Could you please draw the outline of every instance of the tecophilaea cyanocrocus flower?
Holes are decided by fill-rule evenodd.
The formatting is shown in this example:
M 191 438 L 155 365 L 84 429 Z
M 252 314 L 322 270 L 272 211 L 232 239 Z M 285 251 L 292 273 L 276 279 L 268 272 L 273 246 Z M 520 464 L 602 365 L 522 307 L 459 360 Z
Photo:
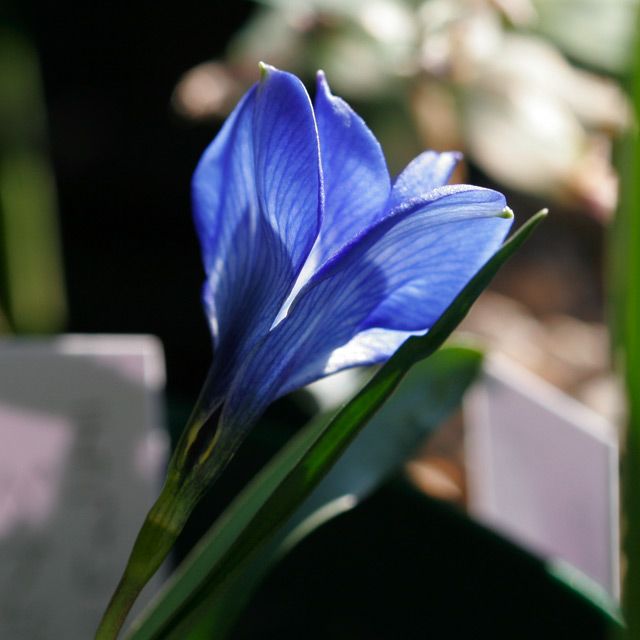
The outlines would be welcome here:
M 161 564 L 197 502 L 270 402 L 287 392 L 342 369 L 386 360 L 410 335 L 426 333 L 468 281 L 496 251 L 510 227 L 512 216 L 500 192 L 464 185 L 446 186 L 458 154 L 427 152 L 414 159 L 392 184 L 378 141 L 346 103 L 332 95 L 321 72 L 314 105 L 296 76 L 263 66 L 261 80 L 244 97 L 202 157 L 193 177 L 193 201 L 206 272 L 204 299 L 215 345 L 214 361 L 194 414 L 174 451 L 162 493 L 150 511 L 139 534 L 121 582 L 105 614 L 97 638 L 114 638 L 138 592 Z
M 379 144 L 362 120 L 343 100 L 332 95 L 323 74 L 318 72 L 317 93 L 313 104 L 298 77 L 263 65 L 261 81 L 249 90 L 204 154 L 192 178 L 194 211 L 207 277 L 203 296 L 215 343 L 215 361 L 202 399 L 206 415 L 218 411 L 219 438 L 237 440 L 273 399 L 321 377 L 349 367 L 380 362 L 389 357 L 409 335 L 426 332 L 475 273 L 500 246 L 513 220 L 502 193 L 466 185 L 445 186 L 459 157 L 456 153 L 423 152 L 392 182 Z

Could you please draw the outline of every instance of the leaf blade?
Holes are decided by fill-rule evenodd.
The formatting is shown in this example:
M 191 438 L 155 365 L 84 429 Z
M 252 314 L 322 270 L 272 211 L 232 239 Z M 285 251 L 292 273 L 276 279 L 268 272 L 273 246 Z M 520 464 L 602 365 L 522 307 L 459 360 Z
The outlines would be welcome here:
M 618 165 L 621 176 L 621 204 L 614 223 L 609 258 L 614 345 L 617 349 L 626 389 L 627 401 L 627 424 L 622 471 L 622 499 L 625 528 L 622 544 L 627 566 L 623 586 L 623 613 L 627 627 L 621 636 L 628 640 L 640 638 L 640 548 L 638 542 L 640 538 L 640 185 L 637 180 L 640 169 L 640 138 L 636 127 L 632 127 L 622 144 Z M 640 10 L 636 10 L 635 61 L 629 70 L 628 85 L 635 122 L 640 118 Z
M 546 215 L 546 211 L 541 211 L 533 217 L 505 243 L 466 286 L 426 335 L 408 339 L 357 395 L 326 424 L 314 423 L 293 438 L 281 453 L 259 473 L 212 528 L 170 581 L 167 587 L 149 611 L 133 625 L 129 640 L 149 640 L 166 637 L 180 625 L 190 608 L 201 605 L 203 593 L 222 586 L 251 559 L 306 497 L 345 450 L 360 430 L 391 394 L 412 365 L 434 353 L 464 317 L 473 303 L 500 268 L 529 236 Z M 181 628 L 180 633 L 184 634 L 189 629 Z
M 480 371 L 483 354 L 475 349 L 459 346 L 445 346 L 428 359 L 413 367 L 394 395 L 371 420 L 328 473 L 288 521 L 237 577 L 225 583 L 224 589 L 214 589 L 202 597 L 205 614 L 200 617 L 197 610 L 190 612 L 188 617 L 194 620 L 195 626 L 189 629 L 190 637 L 223 638 L 234 625 L 244 608 L 272 565 L 318 527 L 333 518 L 355 507 L 391 477 L 399 473 L 406 460 L 417 451 L 429 434 L 460 405 L 464 393 Z

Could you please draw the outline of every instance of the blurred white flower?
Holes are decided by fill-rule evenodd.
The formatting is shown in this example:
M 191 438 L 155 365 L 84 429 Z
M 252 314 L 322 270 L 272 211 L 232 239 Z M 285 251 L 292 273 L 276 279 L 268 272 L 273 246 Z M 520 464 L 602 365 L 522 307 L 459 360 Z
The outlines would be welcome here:
M 308 77 L 319 67 L 325 69 L 337 90 L 349 99 L 373 101 L 378 108 L 385 102 L 407 99 L 413 119 L 402 138 L 396 129 L 387 133 L 399 149 L 401 139 L 421 138 L 415 146 L 464 150 L 481 169 L 503 185 L 580 208 L 599 219 L 607 219 L 616 207 L 617 180 L 610 161 L 611 140 L 628 122 L 628 111 L 623 93 L 615 82 L 573 66 L 553 43 L 534 34 L 536 27 L 573 55 L 595 64 L 587 51 L 596 51 L 602 69 L 620 71 L 630 36 L 630 15 L 638 0 L 613 0 L 598 4 L 597 11 L 585 8 L 586 0 L 423 0 L 262 0 L 262 6 L 230 45 L 226 62 L 201 65 L 185 75 L 175 91 L 174 102 L 179 112 L 195 118 L 224 115 L 249 83 L 253 82 L 257 60 L 268 59 Z M 394 146 L 380 130 L 380 136 L 393 154 Z M 407 157 L 390 161 L 400 166 Z

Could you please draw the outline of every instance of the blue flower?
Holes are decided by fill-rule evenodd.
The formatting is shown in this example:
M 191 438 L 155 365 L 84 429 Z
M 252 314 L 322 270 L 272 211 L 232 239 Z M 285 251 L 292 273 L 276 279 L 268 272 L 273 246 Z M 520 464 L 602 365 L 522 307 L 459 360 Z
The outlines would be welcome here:
M 204 301 L 214 340 L 215 358 L 195 411 L 174 451 L 163 490 L 144 522 L 121 581 L 101 622 L 97 638 L 115 638 L 136 596 L 163 561 L 195 506 L 267 406 L 276 398 L 314 380 L 349 367 L 380 362 L 388 358 L 410 335 L 426 333 L 475 273 L 498 250 L 511 224 L 512 216 L 500 192 L 466 185 L 446 186 L 459 154 L 423 152 L 392 183 L 380 146 L 362 120 L 339 98 L 333 96 L 321 72 L 314 104 L 297 77 L 263 65 L 261 81 L 249 90 L 204 154 L 193 176 L 193 202 L 206 273 Z
M 477 271 L 500 246 L 513 220 L 502 193 L 468 185 L 446 186 L 460 154 L 427 151 L 414 160 L 391 182 L 380 145 L 360 117 L 341 99 L 332 95 L 323 73 L 319 71 L 314 104 L 297 77 L 262 64 L 262 79 L 243 97 L 199 162 L 192 183 L 194 213 L 206 270 L 204 302 L 215 345 L 214 363 L 200 401 L 200 424 L 215 414 L 218 430 L 215 441 L 232 451 L 271 401 L 314 380 L 349 367 L 377 363 L 387 359 L 409 335 L 425 333 Z

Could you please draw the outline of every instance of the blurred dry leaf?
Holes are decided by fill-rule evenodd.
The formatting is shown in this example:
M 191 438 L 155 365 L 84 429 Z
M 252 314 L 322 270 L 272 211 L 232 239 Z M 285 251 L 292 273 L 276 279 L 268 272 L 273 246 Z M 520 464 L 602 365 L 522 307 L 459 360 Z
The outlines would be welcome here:
M 218 62 L 206 62 L 194 67 L 184 74 L 175 88 L 172 98 L 173 107 L 179 114 L 194 120 L 206 119 L 215 116 L 221 118 L 225 116 L 234 105 L 242 90 L 242 85 L 231 74 L 226 66 Z

